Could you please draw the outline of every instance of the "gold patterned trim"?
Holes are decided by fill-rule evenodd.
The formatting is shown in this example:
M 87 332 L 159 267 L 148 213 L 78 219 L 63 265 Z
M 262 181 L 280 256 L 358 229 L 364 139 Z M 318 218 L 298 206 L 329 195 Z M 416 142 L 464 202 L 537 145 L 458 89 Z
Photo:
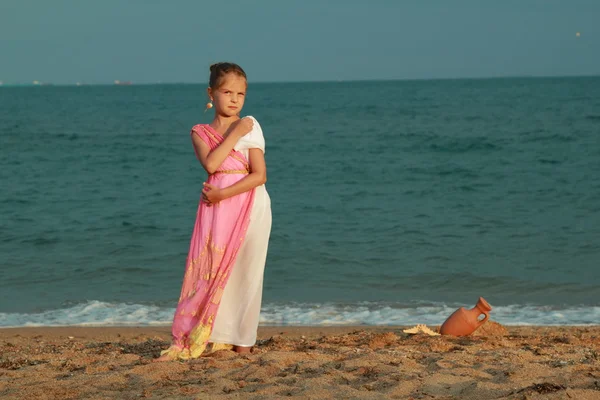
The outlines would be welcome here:
M 229 155 L 230 156 L 235 159 L 243 163 L 245 168 L 249 171 L 249 165 L 248 161 L 241 157 L 235 154 L 235 150 L 232 150 Z M 221 143 L 223 141 L 221 140 L 220 140 L 204 126 L 202 126 L 202 128 L 211 138 L 217 142 Z
M 241 157 L 238 156 L 232 151 L 229 155 L 233 158 L 243 163 L 245 168 L 249 170 L 249 164 L 246 160 Z
M 221 174 L 249 174 L 249 171 L 247 170 L 218 170 L 220 171 L 216 171 L 212 174 L 210 175 Z
M 220 141 L 219 139 L 215 137 L 215 135 L 210 132 L 205 126 L 202 126 L 202 128 L 205 132 L 206 133 L 214 140 L 217 142 L 221 142 Z

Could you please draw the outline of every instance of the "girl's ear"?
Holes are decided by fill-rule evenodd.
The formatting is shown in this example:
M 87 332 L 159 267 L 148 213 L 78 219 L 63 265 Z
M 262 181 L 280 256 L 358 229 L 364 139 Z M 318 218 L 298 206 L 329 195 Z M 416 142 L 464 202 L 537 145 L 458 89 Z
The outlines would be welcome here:
M 211 86 L 210 88 L 209 86 L 207 89 L 207 94 L 210 100 L 213 101 L 212 90 Z

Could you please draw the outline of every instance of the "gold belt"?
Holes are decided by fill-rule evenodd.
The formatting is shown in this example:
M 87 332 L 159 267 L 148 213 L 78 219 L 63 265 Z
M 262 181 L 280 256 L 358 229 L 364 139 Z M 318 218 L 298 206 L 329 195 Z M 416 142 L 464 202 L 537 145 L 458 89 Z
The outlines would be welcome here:
M 217 170 L 219 171 L 215 171 L 212 175 L 219 174 L 249 174 L 249 171 L 247 170 Z

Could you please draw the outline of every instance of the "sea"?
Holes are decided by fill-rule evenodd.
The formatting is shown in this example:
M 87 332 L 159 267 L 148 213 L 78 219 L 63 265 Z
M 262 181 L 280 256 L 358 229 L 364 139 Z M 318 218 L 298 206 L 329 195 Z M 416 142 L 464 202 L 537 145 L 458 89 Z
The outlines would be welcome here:
M 440 324 L 458 307 L 472 308 L 481 295 L 493 306 L 489 318 L 505 325 L 596 325 L 600 323 L 600 77 L 523 78 L 273 83 L 250 83 L 243 114 L 256 116 L 266 137 L 267 188 L 272 200 L 273 225 L 264 279 L 261 325 L 387 325 Z M 194 124 L 211 122 L 212 112 L 204 112 L 206 84 L 0 87 L 0 327 L 51 326 L 170 326 L 181 286 L 185 262 L 205 173 L 194 155 L 189 132 Z

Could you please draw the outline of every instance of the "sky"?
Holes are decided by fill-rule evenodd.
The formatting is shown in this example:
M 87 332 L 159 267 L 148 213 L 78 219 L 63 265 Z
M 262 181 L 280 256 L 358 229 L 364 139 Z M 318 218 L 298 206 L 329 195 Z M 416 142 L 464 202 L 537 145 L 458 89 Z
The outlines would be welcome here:
M 594 0 L 277 0 L 0 0 L 0 80 L 5 84 L 30 83 L 34 80 L 53 84 L 108 83 L 118 80 L 136 83 L 199 83 L 207 81 L 209 64 L 219 61 L 237 62 L 246 70 L 249 80 L 255 82 L 467 78 L 520 76 L 557 76 L 600 75 L 600 0 Z

